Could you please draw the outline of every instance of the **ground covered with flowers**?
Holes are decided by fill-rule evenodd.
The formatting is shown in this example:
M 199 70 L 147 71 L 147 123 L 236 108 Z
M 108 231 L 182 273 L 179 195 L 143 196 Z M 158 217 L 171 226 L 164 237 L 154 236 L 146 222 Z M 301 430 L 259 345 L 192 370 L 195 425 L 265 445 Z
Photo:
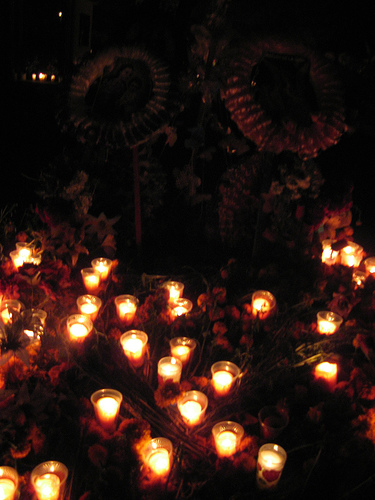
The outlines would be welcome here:
M 110 275 L 97 292 L 103 303 L 92 332 L 82 343 L 69 340 L 65 319 L 77 311 L 76 298 L 85 293 L 80 271 L 90 263 L 91 253 L 79 253 L 77 259 L 66 259 L 45 249 L 40 265 L 26 264 L 17 269 L 6 255 L 2 257 L 0 280 L 1 299 L 16 299 L 22 302 L 23 310 L 19 316 L 15 314 L 12 323 L 2 326 L 0 379 L 1 463 L 16 468 L 20 476 L 20 499 L 33 498 L 29 474 L 37 464 L 47 460 L 59 460 L 69 468 L 66 499 L 172 498 L 217 499 L 263 498 L 272 495 L 283 498 L 368 498 L 373 491 L 375 463 L 375 368 L 374 363 L 375 281 L 371 274 L 360 287 L 352 279 L 353 269 L 341 265 L 327 266 L 316 256 L 305 257 L 292 265 L 274 263 L 257 268 L 232 259 L 221 268 L 201 271 L 183 267 L 180 274 L 168 275 L 138 274 L 114 258 Z M 258 413 L 264 405 L 277 405 L 289 413 L 289 423 L 276 440 L 289 454 L 275 494 L 259 491 L 255 480 L 258 449 L 267 441 L 260 432 Z M 198 342 L 191 363 L 184 368 L 180 384 L 158 385 L 157 361 L 170 353 L 169 340 L 177 335 L 192 338 Z M 108 433 L 96 421 L 90 397 L 93 392 L 106 386 L 119 390 L 123 396 L 118 427 L 114 433 Z M 149 439 L 160 436 L 170 439 L 173 444 L 173 464 L 168 477 L 157 479 L 145 465 L 142 452 Z M 245 430 L 239 451 L 229 458 L 218 458 L 211 433 L 214 423 L 223 420 L 239 422 Z M 197 427 L 187 428 L 177 409 L 176 401 L 193 388 L 206 393 L 209 402 L 205 418 Z M 210 365 L 219 360 L 232 361 L 242 370 L 235 391 L 226 397 L 216 398 L 211 381 Z M 120 335 L 129 328 L 144 330 L 148 336 L 148 350 L 144 364 L 135 370 L 129 363 L 120 344 Z M 167 291 L 161 285 L 169 278 L 184 283 L 184 296 L 193 302 L 193 309 L 188 315 L 175 318 L 171 315 Z M 258 289 L 269 290 L 277 299 L 277 313 L 264 321 L 251 314 L 251 294 Z M 116 315 L 114 297 L 124 293 L 134 294 L 140 301 L 133 324 L 125 328 Z M 339 313 L 344 320 L 338 332 L 328 337 L 317 332 L 316 315 L 321 309 Z M 323 361 L 335 362 L 338 366 L 337 384 L 333 390 L 323 381 L 314 377 L 314 366 Z M 33 341 L 24 335 L 31 309 L 43 309 L 47 314 L 46 324 L 38 329 Z

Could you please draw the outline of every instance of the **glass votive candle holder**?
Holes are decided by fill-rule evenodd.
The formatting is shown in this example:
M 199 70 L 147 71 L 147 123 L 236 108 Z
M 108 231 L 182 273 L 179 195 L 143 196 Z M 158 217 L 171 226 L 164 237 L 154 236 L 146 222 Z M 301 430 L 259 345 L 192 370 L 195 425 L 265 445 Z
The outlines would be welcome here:
M 193 305 L 192 301 L 188 299 L 182 298 L 178 298 L 180 299 L 175 299 L 171 304 L 171 312 L 173 317 L 177 317 L 188 314 L 192 309 Z
M 116 430 L 118 417 L 123 397 L 121 393 L 114 389 L 102 389 L 95 392 L 91 395 L 91 402 L 94 408 L 95 415 L 98 422 L 107 432 L 112 433 Z
M 3 323 L 8 324 L 11 320 L 12 322 L 13 313 L 20 313 L 24 309 L 24 305 L 19 300 L 13 299 L 6 299 L 1 302 L 0 307 L 0 317 Z
M 228 361 L 219 361 L 214 363 L 211 367 L 212 383 L 214 390 L 216 396 L 225 396 L 229 394 L 233 389 L 238 378 L 240 374 L 240 368 L 232 362 Z
M 212 433 L 214 440 L 216 450 L 218 457 L 230 457 L 238 451 L 242 438 L 244 434 L 244 430 L 242 426 L 236 422 L 230 421 L 223 421 L 214 425 L 212 429 Z
M 104 281 L 108 278 L 112 265 L 112 260 L 111 260 L 107 258 L 100 257 L 102 258 L 97 258 L 91 261 L 91 264 L 92 268 L 99 272 L 100 276 L 100 280 Z
M 323 335 L 331 335 L 335 333 L 339 328 L 343 322 L 343 318 L 339 315 L 333 312 L 329 311 L 319 311 L 317 314 L 317 324 L 318 332 Z
M 100 282 L 100 273 L 93 268 L 92 267 L 88 267 L 81 270 L 82 280 L 87 292 L 91 294 L 95 294 L 98 291 Z
M 171 355 L 176 358 L 180 360 L 184 366 L 189 362 L 192 357 L 197 344 L 195 340 L 191 338 L 185 337 L 175 337 L 170 340 L 170 345 Z
M 22 259 L 24 264 L 25 263 L 32 263 L 33 257 L 33 253 L 35 248 L 33 244 L 24 242 L 17 242 L 16 245 L 16 251 L 18 251 L 19 255 Z
M 277 486 L 284 468 L 287 457 L 286 451 L 279 445 L 272 443 L 267 443 L 260 447 L 258 454 L 257 465 L 257 486 L 262 490 L 272 490 Z
M 367 276 L 372 275 L 375 277 L 375 257 L 369 257 L 364 260 L 364 264 Z
M 168 357 L 164 357 L 159 360 L 157 372 L 158 372 L 158 379 L 159 385 L 165 384 L 166 382 L 179 383 L 181 378 L 182 368 L 182 362 L 178 359 L 169 355 Z
M 70 339 L 78 342 L 82 342 L 89 334 L 93 328 L 93 324 L 90 318 L 83 314 L 75 314 L 67 317 L 67 327 Z
M 252 295 L 252 302 L 251 304 L 253 317 L 259 318 L 259 319 L 263 320 L 269 317 L 273 314 L 276 309 L 276 300 L 273 294 L 268 291 L 264 290 L 257 290 Z
M 322 262 L 326 264 L 327 265 L 334 265 L 337 261 L 339 254 L 338 250 L 333 250 L 332 247 L 333 242 L 331 239 L 327 239 L 322 241 L 322 254 L 321 258 Z
M 184 284 L 180 282 L 176 281 L 165 281 L 162 286 L 166 288 L 169 292 L 169 302 L 172 302 L 181 297 L 182 297 L 183 292 L 184 288 Z
M 165 476 L 170 473 L 173 456 L 173 447 L 172 443 L 169 439 L 161 437 L 157 437 L 149 441 L 144 450 L 144 462 L 152 472 L 156 475 L 160 477 Z
M 267 440 L 275 439 L 287 426 L 289 422 L 289 416 L 287 410 L 279 407 L 275 405 L 269 405 L 264 407 L 259 411 L 258 416 L 262 436 Z
M 120 342 L 126 357 L 131 365 L 137 368 L 143 365 L 146 351 L 147 348 L 148 336 L 144 331 L 136 330 L 131 330 L 124 333 L 120 338 Z
M 139 304 L 139 300 L 133 295 L 123 294 L 125 295 L 120 295 L 116 297 L 114 301 L 116 309 L 117 316 L 124 326 L 129 326 L 133 321 Z
M 14 468 L 7 466 L 0 466 L 0 500 L 13 500 L 19 497 L 16 497 L 17 492 L 19 483 L 19 477 L 17 472 Z
M 60 462 L 56 461 L 47 461 L 40 464 L 33 469 L 31 473 L 30 480 L 31 484 L 34 488 L 38 500 L 60 500 L 64 499 L 64 494 L 66 482 L 68 475 L 68 470 L 66 466 Z
M 102 304 L 102 300 L 96 296 L 90 294 L 86 294 L 78 297 L 76 302 L 79 310 L 82 315 L 88 316 L 93 322 L 96 319 L 100 308 Z
M 22 256 L 18 250 L 14 250 L 9 253 L 10 257 L 14 265 L 17 269 L 23 265 L 24 264 L 24 260 Z
M 343 248 L 340 252 L 340 260 L 342 265 L 349 267 L 358 267 L 362 261 L 363 253 L 363 247 L 353 242 L 349 242 L 348 245 Z
M 323 380 L 326 384 L 329 390 L 333 391 L 336 385 L 337 381 L 337 375 L 338 367 L 336 363 L 327 362 L 327 361 L 319 364 L 315 366 L 314 372 L 314 376 L 316 380 Z
M 192 427 L 201 423 L 204 418 L 205 414 L 208 404 L 208 399 L 206 395 L 199 391 L 194 390 L 190 391 L 187 391 L 182 398 L 178 401 L 177 406 L 182 418 L 184 422 L 187 426 Z

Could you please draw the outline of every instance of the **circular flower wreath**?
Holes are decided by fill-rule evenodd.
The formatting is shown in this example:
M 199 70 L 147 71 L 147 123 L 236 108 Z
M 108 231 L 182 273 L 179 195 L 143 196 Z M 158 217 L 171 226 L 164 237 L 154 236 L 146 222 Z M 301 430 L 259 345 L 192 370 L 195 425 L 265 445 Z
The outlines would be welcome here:
M 343 90 L 341 83 L 337 78 L 329 61 L 304 46 L 288 42 L 263 40 L 255 42 L 247 42 L 236 48 L 235 53 L 231 49 L 226 67 L 221 95 L 232 119 L 245 136 L 254 142 L 259 150 L 280 153 L 287 150 L 298 154 L 301 159 L 315 158 L 320 152 L 337 143 L 342 135 L 348 128 L 345 123 Z
M 145 142 L 152 136 L 161 132 L 169 121 L 176 105 L 176 100 L 172 98 L 172 88 L 169 73 L 166 66 L 143 49 L 126 47 L 118 49 L 112 49 L 99 55 L 82 67 L 72 82 L 69 95 L 67 113 L 63 128 L 74 131 L 77 138 L 83 142 L 93 141 L 97 143 L 102 142 L 108 146 L 116 148 L 133 147 Z

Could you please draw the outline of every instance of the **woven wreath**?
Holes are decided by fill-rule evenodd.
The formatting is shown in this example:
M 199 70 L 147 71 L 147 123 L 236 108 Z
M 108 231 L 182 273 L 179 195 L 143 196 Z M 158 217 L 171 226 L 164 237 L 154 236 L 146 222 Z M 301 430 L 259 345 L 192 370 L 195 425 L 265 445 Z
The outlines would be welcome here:
M 97 56 L 91 61 L 84 65 L 73 79 L 70 89 L 66 116 L 61 120 L 64 129 L 73 132 L 80 142 L 94 141 L 114 148 L 133 147 L 149 140 L 151 136 L 160 133 L 169 121 L 176 108 L 176 100 L 172 95 L 172 87 L 168 69 L 163 63 L 141 48 L 112 49 Z
M 342 135 L 348 128 L 345 122 L 345 113 L 343 89 L 340 81 L 337 77 L 330 62 L 306 47 L 293 43 L 261 40 L 253 43 L 247 42 L 229 52 L 229 57 L 225 58 L 225 72 L 221 95 L 232 119 L 243 134 L 257 145 L 259 151 L 268 151 L 278 154 L 284 151 L 292 151 L 303 159 L 310 159 L 338 142 Z

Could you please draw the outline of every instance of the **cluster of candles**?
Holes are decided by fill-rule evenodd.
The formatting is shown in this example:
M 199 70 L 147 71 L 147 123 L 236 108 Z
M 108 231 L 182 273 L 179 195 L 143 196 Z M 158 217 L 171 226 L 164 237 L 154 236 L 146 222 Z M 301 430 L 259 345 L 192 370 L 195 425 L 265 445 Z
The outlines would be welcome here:
M 322 253 L 321 258 L 322 262 L 329 266 L 337 264 L 340 264 L 345 266 L 354 268 L 353 273 L 353 280 L 360 286 L 368 276 L 372 274 L 375 275 L 375 257 L 369 257 L 363 260 L 364 254 L 363 247 L 354 242 L 350 242 L 340 250 L 335 250 L 334 245 L 335 241 L 328 239 L 322 241 Z M 363 271 L 356 269 L 361 266 L 364 270 Z
M 38 265 L 41 263 L 41 254 L 36 252 L 36 246 L 32 243 L 20 242 L 16 242 L 16 249 L 10 252 L 10 256 L 12 261 L 14 265 L 17 269 L 25 264 L 29 264 Z
M 104 258 L 92 260 L 90 268 L 81 269 L 82 277 L 87 293 L 77 298 L 77 305 L 79 312 L 68 317 L 67 324 L 70 338 L 79 341 L 85 338 L 93 329 L 93 323 L 96 319 L 102 303 L 101 299 L 93 294 L 98 292 L 101 283 L 107 279 L 111 270 L 112 260 Z M 197 345 L 196 340 L 186 337 L 175 337 L 170 340 L 170 355 L 160 359 L 157 368 L 158 381 L 160 385 L 170 381 L 176 383 L 180 382 L 183 369 L 191 360 Z M 59 499 L 68 474 L 66 467 L 58 462 L 44 462 L 33 470 L 31 478 L 38 500 L 55 500 Z M 260 489 L 272 489 L 277 485 L 286 461 L 287 454 L 282 447 L 274 443 L 267 443 L 258 450 L 257 483 Z M 105 388 L 92 393 L 91 400 L 96 418 L 102 427 L 112 434 L 116 429 L 123 395 L 115 389 Z M 231 456 L 238 451 L 244 432 L 243 427 L 235 421 L 220 421 L 212 427 L 212 434 L 217 455 L 222 458 Z M 149 441 L 144 451 L 144 462 L 156 476 L 164 476 L 170 473 L 173 456 L 173 444 L 167 439 L 160 436 Z M 203 422 L 208 405 L 208 397 L 198 390 L 189 390 L 178 400 L 177 407 L 183 421 L 187 427 L 194 427 Z M 215 397 L 220 398 L 227 396 L 233 391 L 240 376 L 240 368 L 230 361 L 218 361 L 211 366 L 212 385 Z M 130 365 L 136 369 L 143 366 L 148 349 L 148 335 L 142 330 L 126 330 L 120 338 L 120 343 Z M 276 310 L 276 298 L 267 290 L 258 290 L 252 294 L 251 309 L 253 317 L 262 320 L 272 317 Z M 169 306 L 173 316 L 177 317 L 192 311 L 192 302 L 182 297 L 184 284 L 173 281 L 169 281 L 163 284 L 169 291 Z M 116 313 L 123 326 L 131 326 L 139 304 L 138 298 L 131 295 L 120 295 L 115 298 Z M 12 500 L 15 496 L 18 486 L 18 476 L 14 469 L 7 467 L 0 467 L 0 499 Z M 340 316 L 330 311 L 320 311 L 317 315 L 317 329 L 321 335 L 331 335 L 338 330 L 343 320 Z M 323 362 L 315 367 L 314 376 L 317 380 L 322 379 L 328 383 L 329 389 L 333 390 L 337 381 L 337 363 Z M 6 323 L 12 310 L 22 311 L 23 305 L 18 301 L 3 301 L 0 310 L 1 320 Z M 365 260 L 367 274 L 375 274 L 375 256 Z M 28 262 L 28 258 L 25 252 L 21 262 Z M 355 265 L 348 259 L 346 265 Z M 45 312 L 40 319 L 45 322 Z M 268 437 L 273 437 L 272 432 Z
M 54 461 L 47 461 L 40 464 L 33 469 L 30 476 L 30 480 L 35 492 L 37 500 L 62 500 L 64 497 L 65 484 L 68 476 L 68 470 L 66 466 L 60 462 Z M 0 466 L 0 500 L 16 500 L 19 495 L 18 489 L 19 483 L 19 477 L 17 472 L 14 468 L 7 466 Z

